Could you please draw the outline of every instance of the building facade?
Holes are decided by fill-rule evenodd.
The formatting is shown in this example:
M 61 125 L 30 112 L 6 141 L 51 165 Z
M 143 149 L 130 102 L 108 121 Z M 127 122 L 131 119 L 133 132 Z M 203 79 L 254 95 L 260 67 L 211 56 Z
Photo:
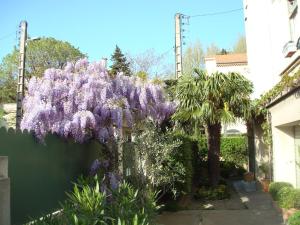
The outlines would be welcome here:
M 248 57 L 248 62 L 254 84 L 256 97 L 264 93 L 271 88 L 285 76 L 292 76 L 300 71 L 300 31 L 299 0 L 244 0 L 245 25 Z M 286 90 L 270 102 L 267 108 L 269 109 L 273 143 L 271 149 L 263 149 L 263 146 L 258 146 L 260 139 L 257 131 L 255 137 L 256 147 L 255 151 L 256 159 L 256 169 L 264 160 L 270 163 L 274 181 L 284 181 L 292 183 L 296 187 L 300 187 L 300 166 L 299 162 L 300 140 L 300 91 L 299 82 L 295 80 L 295 86 Z

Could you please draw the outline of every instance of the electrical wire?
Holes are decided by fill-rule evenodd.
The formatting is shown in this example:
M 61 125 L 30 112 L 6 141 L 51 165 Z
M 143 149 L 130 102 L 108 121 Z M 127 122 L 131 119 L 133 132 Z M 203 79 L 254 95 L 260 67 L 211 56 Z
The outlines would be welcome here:
M 11 32 L 13 33 L 10 33 L 1 37 L 0 36 L 0 40 L 3 40 L 16 34 L 14 33 L 16 32 Z
M 186 16 L 189 18 L 200 17 L 211 16 L 215 16 L 225 14 L 234 13 L 232 12 L 242 11 L 243 9 L 244 8 L 240 8 L 236 9 L 233 9 L 224 11 L 214 12 L 207 13 L 195 15 L 190 16 Z

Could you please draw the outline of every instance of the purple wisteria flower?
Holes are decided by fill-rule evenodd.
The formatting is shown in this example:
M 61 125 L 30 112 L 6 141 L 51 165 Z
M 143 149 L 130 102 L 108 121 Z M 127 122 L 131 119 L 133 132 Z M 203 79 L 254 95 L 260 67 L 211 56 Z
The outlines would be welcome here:
M 106 142 L 108 139 L 115 138 L 114 134 L 118 133 L 125 126 L 130 128 L 136 123 L 147 118 L 160 122 L 171 116 L 175 108 L 175 104 L 165 100 L 163 92 L 163 87 L 155 82 L 134 77 L 125 76 L 121 73 L 114 76 L 110 76 L 103 62 L 89 63 L 86 58 L 73 63 L 67 63 L 64 69 L 47 69 L 42 78 L 31 78 L 28 84 L 28 90 L 23 102 L 24 115 L 21 124 L 21 129 L 32 130 L 38 138 L 42 140 L 48 132 L 55 133 L 63 137 L 72 137 L 78 142 L 83 142 L 91 138 L 95 138 L 102 142 Z

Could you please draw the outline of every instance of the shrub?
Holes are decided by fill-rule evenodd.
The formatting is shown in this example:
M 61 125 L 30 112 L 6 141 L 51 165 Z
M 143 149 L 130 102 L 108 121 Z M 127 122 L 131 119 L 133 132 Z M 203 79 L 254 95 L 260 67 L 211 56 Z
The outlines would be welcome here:
M 222 184 L 215 187 L 206 187 L 204 186 L 199 188 L 197 192 L 196 193 L 195 197 L 200 199 L 211 200 L 218 200 L 225 199 L 230 197 L 230 193 L 228 188 L 226 185 Z
M 284 187 L 293 187 L 292 184 L 291 184 L 287 182 L 272 182 L 269 187 L 269 192 L 274 200 L 274 201 L 278 201 L 279 200 L 278 196 L 278 192 Z
M 300 211 L 295 213 L 288 219 L 288 225 L 300 225 Z
M 221 142 L 221 156 L 224 161 L 230 162 L 234 162 L 236 165 L 243 166 L 243 164 L 247 163 L 248 158 L 247 160 L 248 155 L 247 150 L 248 152 L 247 145 L 247 141 L 245 136 L 235 136 L 231 137 L 222 137 Z
M 56 217 L 48 216 L 44 217 L 45 219 L 33 222 L 34 225 L 47 225 L 60 224 L 65 225 L 90 224 L 101 225 L 99 224 L 114 225 L 151 225 L 156 211 L 159 207 L 155 203 L 156 194 L 150 191 L 145 194 L 138 191 L 128 184 L 124 183 L 120 184 L 117 189 L 108 191 L 111 193 L 101 191 L 99 185 L 98 180 L 95 185 L 91 186 L 84 184 L 83 186 L 75 184 L 73 192 L 68 194 L 68 198 L 62 206 L 62 213 Z
M 221 159 L 222 161 L 231 162 L 238 166 L 238 167 L 242 167 L 245 163 L 247 163 L 248 158 L 247 147 L 247 142 L 246 137 L 242 136 L 233 136 L 231 137 L 222 137 L 221 140 L 220 153 Z M 207 156 L 208 149 L 207 148 L 207 138 L 199 138 L 198 143 L 199 153 L 202 158 L 206 158 Z
M 290 208 L 294 208 L 295 202 L 294 196 L 295 198 L 295 192 L 293 187 L 283 187 L 279 190 L 278 195 L 278 203 L 281 208 L 286 208 L 286 209 Z
M 156 127 L 156 124 L 149 122 L 143 124 L 143 131 L 135 131 L 134 135 L 135 137 L 133 141 L 134 147 L 138 160 L 136 168 L 137 170 L 137 174 L 133 174 L 133 180 L 138 186 L 142 188 L 148 184 L 157 189 L 161 190 L 161 196 L 167 193 L 172 192 L 175 196 L 184 190 L 187 191 L 191 191 L 186 187 L 190 182 L 190 173 L 186 173 L 192 165 L 191 164 L 190 148 L 183 137 L 173 135 L 173 133 L 169 131 L 164 132 Z M 133 153 L 124 158 L 132 159 Z M 126 162 L 127 160 L 123 162 L 129 165 L 125 167 L 130 167 L 130 163 Z M 143 164 L 138 162 L 146 162 Z
M 294 197 L 295 203 L 294 204 L 294 208 L 300 209 L 300 189 L 295 189 L 294 192 Z
M 176 133 L 178 134 L 174 134 L 174 138 L 180 140 L 182 144 L 178 147 L 176 153 L 174 156 L 175 160 L 183 165 L 185 172 L 184 181 L 183 185 L 179 184 L 179 188 L 177 189 L 181 189 L 183 192 L 190 193 L 192 188 L 194 169 L 193 164 L 194 166 L 193 159 L 193 150 L 196 148 L 197 151 L 197 142 L 187 135 Z
M 243 177 L 243 174 L 247 171 L 242 167 L 237 165 L 233 162 L 222 161 L 220 164 L 220 171 L 221 175 L 223 178 L 236 177 Z

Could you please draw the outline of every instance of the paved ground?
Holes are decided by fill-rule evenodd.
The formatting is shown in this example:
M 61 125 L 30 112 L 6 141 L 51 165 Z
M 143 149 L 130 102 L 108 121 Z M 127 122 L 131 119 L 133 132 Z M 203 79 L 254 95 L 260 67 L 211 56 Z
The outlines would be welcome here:
M 278 211 L 274 207 L 270 195 L 259 190 L 254 192 L 247 193 L 240 190 L 235 194 L 233 194 L 230 200 L 210 202 L 212 210 L 203 210 L 201 205 L 198 210 L 187 210 L 173 213 L 169 212 L 164 213 L 158 217 L 158 224 L 163 225 L 283 225 L 282 217 Z M 195 208 L 196 202 L 192 202 L 190 205 L 191 208 Z

